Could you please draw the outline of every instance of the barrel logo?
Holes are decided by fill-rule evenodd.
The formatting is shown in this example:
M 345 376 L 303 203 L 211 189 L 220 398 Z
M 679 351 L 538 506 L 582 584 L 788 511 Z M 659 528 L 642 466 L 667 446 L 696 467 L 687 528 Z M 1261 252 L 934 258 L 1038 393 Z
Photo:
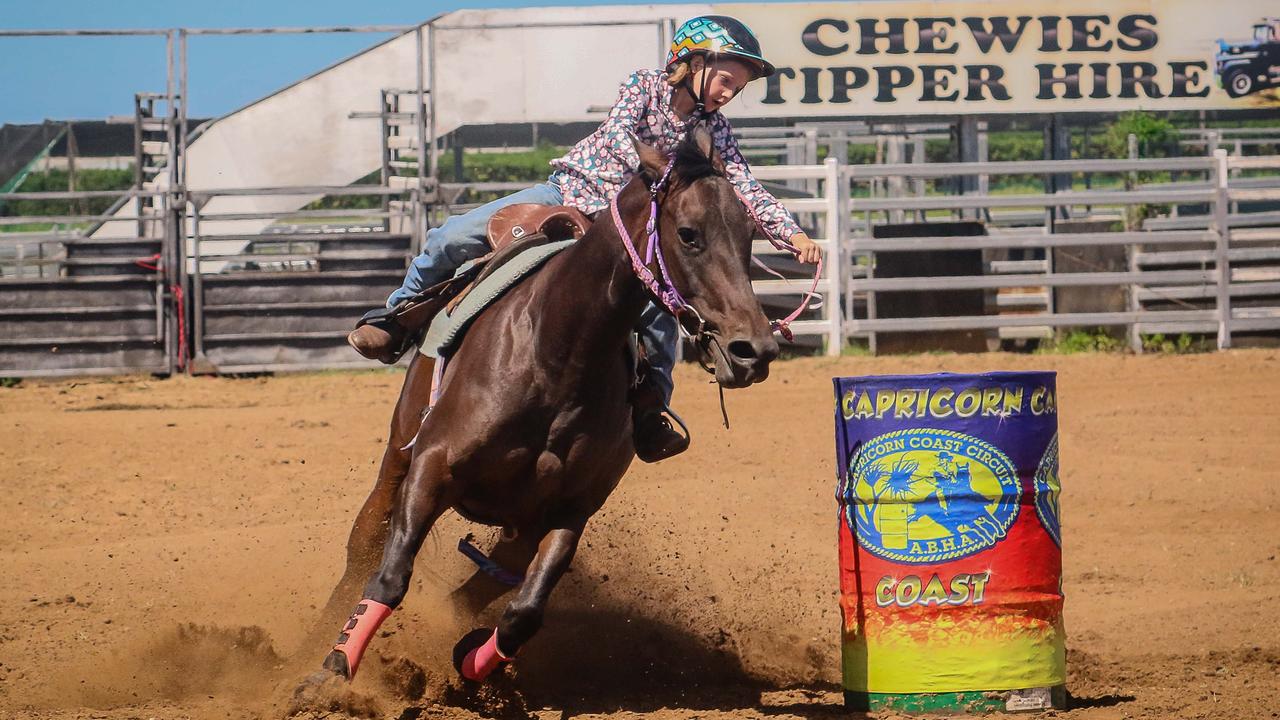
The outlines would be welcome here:
M 1020 486 L 1016 469 L 1008 457 L 992 444 L 966 434 L 938 429 L 908 429 L 879 435 L 857 449 L 850 463 L 846 487 L 842 488 L 847 505 L 847 521 L 863 549 L 887 560 L 911 564 L 930 564 L 965 557 L 992 547 L 1004 538 L 1019 513 Z
M 1059 452 L 1058 437 L 1055 433 L 1041 460 L 1034 477 L 1035 491 L 1035 504 L 1037 515 L 1043 527 L 1057 545 L 1061 546 L 1060 533 L 1059 498 L 1061 490 L 1061 484 L 1059 476 Z

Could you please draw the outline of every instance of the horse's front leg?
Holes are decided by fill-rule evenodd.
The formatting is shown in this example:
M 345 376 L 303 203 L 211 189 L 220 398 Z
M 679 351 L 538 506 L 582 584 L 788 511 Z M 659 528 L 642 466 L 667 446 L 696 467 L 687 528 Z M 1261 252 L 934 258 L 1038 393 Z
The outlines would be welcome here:
M 408 590 L 415 558 L 433 524 L 451 503 L 444 448 L 421 452 L 414 458 L 409 474 L 402 485 L 392 513 L 382 557 L 381 565 L 365 587 L 363 597 L 344 626 L 334 647 L 324 661 L 324 668 L 348 679 L 354 677 L 361 658 L 378 627 L 402 601 Z
M 518 593 L 503 613 L 496 630 L 474 632 L 463 638 L 455 648 L 454 659 L 460 673 L 469 680 L 482 681 L 504 662 L 510 661 L 541 627 L 546 604 L 553 589 L 568 568 L 574 555 L 586 521 L 585 517 L 557 524 L 543 537 Z
M 412 450 L 406 447 L 420 430 L 429 393 L 434 364 L 431 358 L 417 353 L 406 372 L 406 378 L 392 417 L 387 442 L 375 485 L 357 515 L 348 538 L 346 563 L 342 577 L 336 585 L 303 647 L 305 651 L 328 638 L 332 627 L 343 619 L 360 595 L 361 588 L 378 566 L 384 547 L 393 505 L 410 467 Z

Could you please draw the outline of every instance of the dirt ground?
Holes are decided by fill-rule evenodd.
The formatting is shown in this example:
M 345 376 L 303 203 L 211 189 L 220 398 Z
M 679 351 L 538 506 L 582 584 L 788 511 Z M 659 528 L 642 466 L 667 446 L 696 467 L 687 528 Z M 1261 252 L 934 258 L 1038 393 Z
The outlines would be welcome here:
M 460 624 L 441 610 L 441 598 L 471 571 L 453 546 L 469 531 L 486 547 L 496 535 L 448 514 L 422 549 L 410 596 L 381 632 L 350 691 L 331 693 L 330 712 L 308 711 L 302 717 L 469 718 L 831 718 L 845 716 L 839 689 L 832 375 L 1043 368 L 1059 371 L 1070 710 L 1052 714 L 1077 720 L 1278 717 L 1280 702 L 1280 351 L 1256 350 L 1189 356 L 926 355 L 898 358 L 801 359 L 778 363 L 768 383 L 726 395 L 733 429 L 721 428 L 716 392 L 695 369 L 680 370 L 677 405 L 695 431 L 694 449 L 661 465 L 636 465 L 588 530 L 576 562 L 552 602 L 545 627 L 506 677 L 478 694 L 457 683 L 447 658 Z M 322 659 L 325 647 L 297 647 L 340 570 L 349 523 L 373 480 L 400 374 L 372 372 L 248 378 L 128 378 L 33 382 L 0 389 L 0 484 L 7 510 L 0 547 L 0 718 L 275 718 L 287 714 L 290 691 Z M 479 620 L 492 624 L 501 602 Z

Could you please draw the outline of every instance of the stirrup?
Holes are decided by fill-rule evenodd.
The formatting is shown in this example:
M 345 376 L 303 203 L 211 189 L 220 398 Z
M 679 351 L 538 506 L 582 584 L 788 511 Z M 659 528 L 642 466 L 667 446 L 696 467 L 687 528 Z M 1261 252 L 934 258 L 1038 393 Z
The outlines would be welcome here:
M 653 463 L 678 455 L 688 449 L 691 439 L 691 435 L 684 421 L 673 411 L 668 408 L 662 411 L 648 413 L 636 420 L 633 435 L 633 443 L 637 457 L 644 462 Z M 679 426 L 683 433 L 677 431 L 667 418 L 668 414 Z
M 411 335 L 395 320 L 395 313 L 399 310 L 399 306 L 370 310 L 359 320 L 356 327 L 347 337 L 348 342 L 361 356 L 387 364 L 395 364 L 413 345 Z

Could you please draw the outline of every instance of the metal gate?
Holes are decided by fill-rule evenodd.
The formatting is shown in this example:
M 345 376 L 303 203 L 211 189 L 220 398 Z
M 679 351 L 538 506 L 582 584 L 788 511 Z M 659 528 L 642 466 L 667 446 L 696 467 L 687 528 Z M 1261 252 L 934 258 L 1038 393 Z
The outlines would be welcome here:
M 237 373 L 330 368 L 379 367 L 378 363 L 362 359 L 344 340 L 357 318 L 367 310 L 381 305 L 403 279 L 407 263 L 416 253 L 413 202 L 387 203 L 384 198 L 414 192 L 377 186 L 354 186 L 339 188 L 289 188 L 289 193 L 339 197 L 380 197 L 373 207 L 361 209 L 310 209 L 299 211 L 207 214 L 200 210 L 212 197 L 277 192 L 272 190 L 192 191 L 190 247 L 191 265 L 193 372 Z M 267 231 L 235 232 L 235 223 L 274 221 L 287 216 L 291 225 L 273 224 Z
M 86 215 L 0 217 L 0 224 L 52 225 L 55 229 L 0 233 L 0 352 L 0 376 L 60 376 L 148 372 L 165 374 L 173 372 L 179 340 L 181 285 L 168 279 L 178 276 L 173 234 L 162 232 L 168 209 L 165 195 L 145 191 L 101 192 L 93 193 L 8 193 L 6 199 L 22 199 L 29 194 L 44 199 L 120 196 L 124 200 L 153 195 L 161 208 L 159 217 L 138 223 L 134 236 L 92 240 L 77 230 L 57 230 L 57 226 L 97 222 L 106 216 Z

